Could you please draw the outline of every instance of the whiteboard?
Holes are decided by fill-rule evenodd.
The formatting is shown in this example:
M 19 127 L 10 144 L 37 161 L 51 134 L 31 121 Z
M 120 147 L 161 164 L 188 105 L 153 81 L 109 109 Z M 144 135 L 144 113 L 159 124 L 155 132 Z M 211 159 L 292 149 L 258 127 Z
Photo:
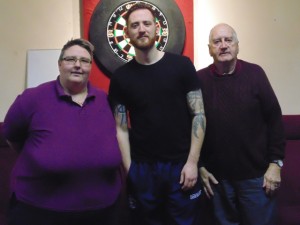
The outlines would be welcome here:
M 59 74 L 58 65 L 58 60 L 60 53 L 61 50 L 55 49 L 50 49 L 48 50 L 28 50 L 27 53 L 27 63 L 26 88 L 33 87 L 35 87 L 42 83 L 53 80 L 57 80 L 56 79 Z

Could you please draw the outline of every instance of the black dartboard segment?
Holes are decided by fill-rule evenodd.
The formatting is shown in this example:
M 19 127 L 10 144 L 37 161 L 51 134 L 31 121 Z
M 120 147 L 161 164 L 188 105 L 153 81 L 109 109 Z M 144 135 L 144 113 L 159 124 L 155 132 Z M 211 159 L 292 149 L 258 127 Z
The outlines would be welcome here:
M 129 42 L 124 33 L 125 24 L 124 16 L 129 8 L 134 4 L 138 2 L 143 2 L 151 5 L 155 13 L 157 23 L 160 29 L 156 39 L 156 47 L 160 50 L 181 54 L 183 50 L 185 39 L 185 26 L 183 17 L 181 12 L 174 0 L 162 0 L 140 1 L 116 0 L 102 0 L 96 7 L 91 18 L 89 33 L 89 38 L 91 42 L 95 47 L 95 59 L 98 65 L 108 77 L 113 71 L 120 66 L 131 60 L 135 54 L 133 46 Z

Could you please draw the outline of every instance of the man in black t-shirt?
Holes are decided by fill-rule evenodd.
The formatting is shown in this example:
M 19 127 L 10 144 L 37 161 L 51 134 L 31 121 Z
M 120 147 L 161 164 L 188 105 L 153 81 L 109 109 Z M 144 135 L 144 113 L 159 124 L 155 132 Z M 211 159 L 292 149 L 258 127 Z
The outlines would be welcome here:
M 137 224 L 150 225 L 170 225 L 174 224 L 185 225 L 197 225 L 197 221 L 199 197 L 201 193 L 201 183 L 198 177 L 198 162 L 206 125 L 201 91 L 194 66 L 190 60 L 186 57 L 158 51 L 155 46 L 155 38 L 159 28 L 156 26 L 154 13 L 149 5 L 142 3 L 137 3 L 129 9 L 126 15 L 127 25 L 125 32 L 135 49 L 135 58 L 115 71 L 112 77 L 109 90 L 109 98 L 114 111 L 117 127 L 117 136 L 123 159 L 123 164 L 127 176 L 130 205 Z M 128 114 L 131 128 L 129 136 L 127 119 Z

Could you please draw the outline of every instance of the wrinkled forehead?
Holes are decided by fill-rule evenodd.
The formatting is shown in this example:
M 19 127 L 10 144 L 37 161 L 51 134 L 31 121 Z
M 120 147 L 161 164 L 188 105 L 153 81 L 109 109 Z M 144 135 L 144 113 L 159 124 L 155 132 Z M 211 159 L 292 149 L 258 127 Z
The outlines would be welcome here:
M 211 40 L 223 38 L 231 38 L 235 35 L 232 33 L 234 33 L 233 29 L 231 27 L 224 25 L 220 25 L 222 26 L 218 26 L 214 28 L 213 29 L 211 32 Z

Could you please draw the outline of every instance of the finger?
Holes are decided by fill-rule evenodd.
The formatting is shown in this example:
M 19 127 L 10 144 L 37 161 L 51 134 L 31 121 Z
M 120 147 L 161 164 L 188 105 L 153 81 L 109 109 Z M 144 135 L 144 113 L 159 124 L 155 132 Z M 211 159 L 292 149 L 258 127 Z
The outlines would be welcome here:
M 208 189 L 207 187 L 208 193 L 212 196 L 214 196 L 214 193 L 210 185 L 209 185 Z
M 206 195 L 208 198 L 209 200 L 211 198 L 210 194 L 208 193 L 210 192 L 208 192 L 206 187 L 204 187 L 204 191 Z
M 184 188 L 184 190 L 188 190 L 194 187 L 197 181 L 197 178 L 193 178 L 195 179 L 185 179 L 184 184 L 182 188 Z
M 203 182 L 203 184 L 204 188 L 208 195 L 213 196 L 214 194 L 214 193 L 211 186 L 210 185 L 209 181 L 207 181 Z
M 216 178 L 211 174 L 209 177 L 209 178 L 213 184 L 218 184 L 218 182 Z
M 186 190 L 188 186 L 187 185 L 187 181 L 183 175 L 181 175 L 181 180 L 180 184 L 182 184 L 182 190 Z
M 272 190 L 268 187 L 265 188 L 266 195 L 270 196 L 272 191 L 270 191 Z
M 276 182 L 274 185 L 276 189 L 280 188 L 281 183 L 280 182 Z
M 184 174 L 182 173 L 181 172 L 180 181 L 180 182 L 178 183 L 183 184 L 184 180 Z
M 192 181 L 186 180 L 185 179 L 184 185 L 182 187 L 183 190 L 188 190 L 192 188 L 194 186 Z

